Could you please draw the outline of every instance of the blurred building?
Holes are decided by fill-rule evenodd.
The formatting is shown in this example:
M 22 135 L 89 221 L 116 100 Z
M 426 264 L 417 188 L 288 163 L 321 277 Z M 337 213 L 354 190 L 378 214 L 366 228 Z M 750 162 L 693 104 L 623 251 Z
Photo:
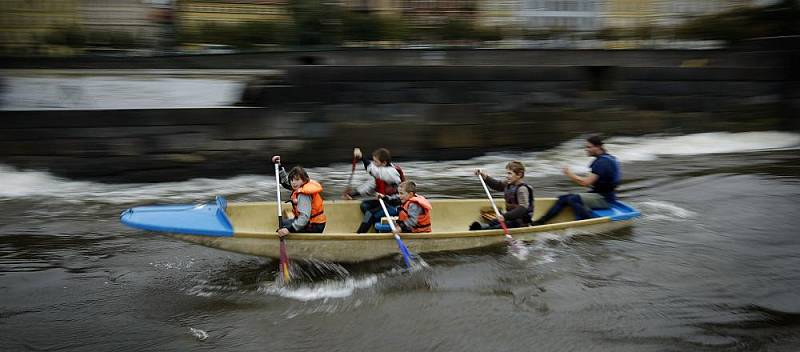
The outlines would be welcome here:
M 0 5 L 0 53 L 16 55 L 34 54 L 45 49 L 44 44 L 49 42 L 56 43 L 69 40 L 68 35 L 70 31 L 76 31 L 81 25 L 78 0 L 1 0 Z
M 398 16 L 402 15 L 403 6 L 404 0 L 338 0 L 338 5 L 346 9 L 353 11 L 371 13 L 383 16 Z
M 660 0 L 605 0 L 603 6 L 603 11 L 602 15 L 604 22 L 604 27 L 609 28 L 628 29 L 651 26 L 657 14 L 656 3 Z
M 601 5 L 600 0 L 522 0 L 520 10 L 516 15 L 521 17 L 520 21 L 526 29 L 540 31 L 551 30 L 569 32 L 590 32 L 600 29 L 602 23 L 601 12 Z
M 515 0 L 495 1 L 485 0 L 480 3 L 480 21 L 483 25 L 493 27 L 504 27 L 511 26 L 517 29 L 535 32 L 592 32 L 602 28 L 604 21 L 602 16 L 604 0 Z
M 702 16 L 723 12 L 739 7 L 753 5 L 755 6 L 764 1 L 754 0 L 635 0 L 604 0 L 603 8 L 604 28 L 632 29 L 646 27 L 673 27 L 678 26 L 687 21 Z
M 135 0 L 117 0 L 113 1 L 101 0 L 80 0 L 80 11 L 82 28 L 87 32 L 89 41 L 100 41 L 100 45 L 104 41 L 129 41 L 132 46 L 155 46 L 163 34 L 162 30 L 163 22 L 170 20 L 169 15 L 171 8 L 171 1 Z
M 478 20 L 481 25 L 488 27 L 506 27 L 511 26 L 516 27 L 520 27 L 522 17 L 516 15 L 521 11 L 522 1 L 518 0 L 505 0 L 491 1 L 485 0 L 478 3 Z
M 478 12 L 478 0 L 403 0 L 400 5 L 402 10 L 401 13 L 414 27 L 425 27 L 439 25 L 450 20 L 458 20 L 468 22 L 473 22 L 477 20 Z
M 692 0 L 661 0 L 654 3 L 655 14 L 652 25 L 663 27 L 673 27 L 678 26 L 689 20 L 702 16 L 727 11 L 739 7 L 746 6 L 757 3 L 759 1 L 741 0 L 706 0 L 702 1 Z
M 208 23 L 227 24 L 241 24 L 251 22 L 274 22 L 285 21 L 289 19 L 288 0 L 179 0 L 177 6 L 178 26 L 188 28 L 196 28 Z

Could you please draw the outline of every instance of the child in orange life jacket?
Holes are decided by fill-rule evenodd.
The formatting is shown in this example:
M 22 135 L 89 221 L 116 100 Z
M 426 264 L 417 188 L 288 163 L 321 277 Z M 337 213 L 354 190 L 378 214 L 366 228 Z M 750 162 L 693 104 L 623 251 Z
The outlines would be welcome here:
M 282 237 L 292 233 L 302 232 L 309 233 L 323 233 L 326 222 L 326 217 L 324 214 L 324 203 L 321 195 L 322 187 L 318 182 L 310 179 L 307 173 L 302 167 L 298 166 L 293 167 L 288 174 L 281 165 L 279 174 L 282 187 L 293 191 L 291 197 L 292 207 L 294 218 L 284 220 L 278 231 L 278 235 Z M 277 155 L 272 158 L 273 163 L 280 163 L 280 156 Z
M 528 226 L 531 224 L 534 207 L 534 195 L 533 188 L 524 181 L 525 166 L 519 161 L 511 161 L 506 166 L 506 174 L 505 181 L 495 180 L 484 173 L 479 168 L 475 172 L 476 175 L 481 175 L 484 179 L 488 187 L 497 191 L 503 191 L 506 204 L 506 212 L 499 214 L 497 220 L 493 220 L 487 226 L 478 222 L 473 222 L 470 226 L 469 230 L 476 230 L 500 228 L 500 221 L 505 221 L 508 228 Z
M 397 195 L 391 196 L 386 196 L 378 193 L 378 197 L 385 200 L 395 198 L 399 198 L 403 204 L 398 210 L 398 220 L 395 229 L 395 233 L 404 232 L 412 232 L 416 233 L 431 232 L 431 223 L 430 212 L 432 207 L 429 201 L 422 196 L 416 193 L 416 184 L 412 181 L 404 181 L 399 185 L 399 189 Z
M 349 200 L 359 195 L 366 195 L 377 193 L 388 195 L 392 195 L 396 194 L 398 185 L 405 179 L 401 168 L 391 163 L 391 155 L 388 149 L 384 148 L 378 148 L 372 154 L 372 160 L 363 160 L 364 167 L 368 174 L 374 178 L 374 181 L 369 181 L 361 185 L 355 190 L 349 189 L 345 191 L 344 197 Z M 363 233 L 368 232 L 374 223 L 378 221 L 383 214 L 381 207 L 377 199 L 368 199 L 361 202 L 361 209 L 364 214 L 362 222 L 355 233 Z M 391 213 L 387 215 L 396 215 L 396 207 L 400 204 L 399 199 L 394 199 L 387 202 L 387 210 Z M 355 159 L 361 159 L 362 156 L 360 148 L 355 148 L 353 155 Z

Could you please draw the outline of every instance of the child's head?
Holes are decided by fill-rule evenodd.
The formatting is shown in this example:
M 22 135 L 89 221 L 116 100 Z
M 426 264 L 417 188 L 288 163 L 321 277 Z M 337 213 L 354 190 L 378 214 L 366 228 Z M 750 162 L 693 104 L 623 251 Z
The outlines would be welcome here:
M 388 149 L 384 148 L 381 148 L 374 150 L 372 154 L 373 158 L 373 163 L 374 161 L 376 165 L 383 166 L 388 165 L 391 161 L 391 155 Z
M 525 171 L 525 166 L 520 162 L 515 160 L 509 162 L 506 166 L 506 179 L 508 183 L 515 183 L 519 180 L 524 177 Z
M 288 176 L 290 182 L 293 189 L 298 189 L 310 180 L 309 176 L 302 166 L 295 166 L 289 171 Z
M 404 181 L 399 184 L 398 189 L 398 194 L 403 203 L 415 195 L 416 195 L 416 184 L 412 181 Z

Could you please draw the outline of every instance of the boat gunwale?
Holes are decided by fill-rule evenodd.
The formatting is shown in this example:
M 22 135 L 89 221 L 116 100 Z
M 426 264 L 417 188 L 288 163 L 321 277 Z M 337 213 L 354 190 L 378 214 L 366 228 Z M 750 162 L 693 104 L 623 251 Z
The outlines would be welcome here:
M 632 219 L 617 221 L 613 221 L 609 216 L 602 217 L 533 226 L 520 227 L 508 229 L 510 235 L 553 231 L 568 228 L 578 228 L 602 223 L 631 221 Z M 293 233 L 286 236 L 286 240 L 301 240 L 306 241 L 329 240 L 394 240 L 393 233 L 368 233 L 364 234 L 344 233 L 324 233 L 320 234 L 304 233 Z M 480 237 L 491 237 L 504 236 L 503 229 L 490 229 L 492 230 L 429 232 L 431 233 L 403 233 L 399 234 L 402 238 L 410 240 L 425 239 L 442 239 L 457 238 Z M 235 238 L 245 238 L 278 239 L 277 233 L 273 233 L 246 231 L 238 232 L 237 230 L 232 237 Z

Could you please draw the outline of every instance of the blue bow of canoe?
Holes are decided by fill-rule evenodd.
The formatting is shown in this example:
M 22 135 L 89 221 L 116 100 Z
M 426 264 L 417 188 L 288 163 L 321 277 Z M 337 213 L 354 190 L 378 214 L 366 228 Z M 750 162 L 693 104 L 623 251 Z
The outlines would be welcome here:
M 218 196 L 215 203 L 191 205 L 173 205 L 141 206 L 128 209 L 122 212 L 120 219 L 122 223 L 128 226 L 140 229 L 163 232 L 224 237 L 232 237 L 234 233 L 232 225 L 225 212 L 228 202 L 222 197 Z

